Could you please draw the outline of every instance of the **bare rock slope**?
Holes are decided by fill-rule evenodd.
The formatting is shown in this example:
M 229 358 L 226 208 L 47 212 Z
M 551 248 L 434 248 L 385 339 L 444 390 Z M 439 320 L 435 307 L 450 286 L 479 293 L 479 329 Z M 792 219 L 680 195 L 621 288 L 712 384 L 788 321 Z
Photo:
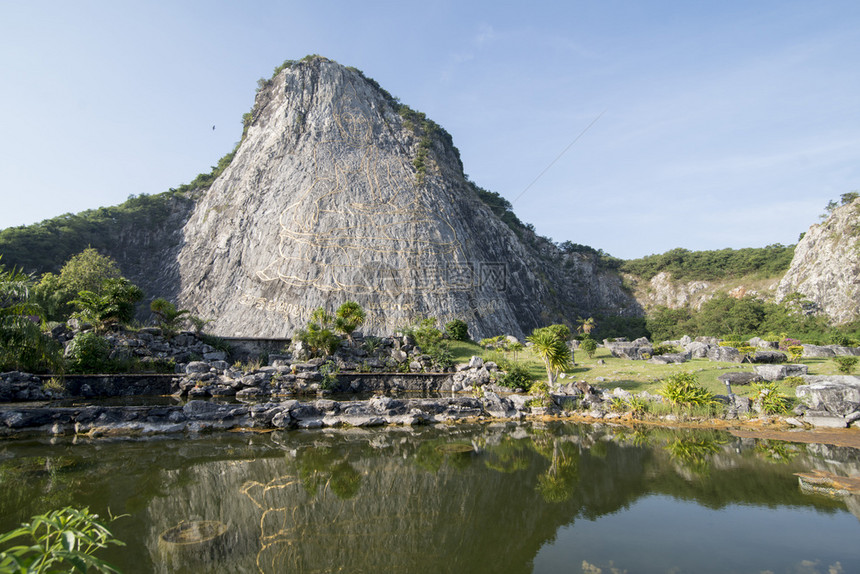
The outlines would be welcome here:
M 793 293 L 798 293 L 815 304 L 819 310 L 836 323 L 844 323 L 857 319 L 860 314 L 860 198 L 836 208 L 824 222 L 812 226 L 797 245 L 791 266 L 777 287 L 777 298 L 783 299 Z
M 306 323 L 316 306 L 332 311 L 345 300 L 357 300 L 368 313 L 366 332 L 391 331 L 425 315 L 444 321 L 459 317 L 468 321 L 472 337 L 509 333 L 517 335 L 545 323 L 592 313 L 639 314 L 638 304 L 621 288 L 619 277 L 580 253 L 566 255 L 525 228 L 518 231 L 500 220 L 479 198 L 464 177 L 458 152 L 445 131 L 399 104 L 360 72 L 319 57 L 286 67 L 258 92 L 251 122 L 231 164 L 197 203 L 183 231 L 184 243 L 177 257 L 180 280 L 179 303 L 201 316 L 214 319 L 212 331 L 222 335 L 285 337 Z

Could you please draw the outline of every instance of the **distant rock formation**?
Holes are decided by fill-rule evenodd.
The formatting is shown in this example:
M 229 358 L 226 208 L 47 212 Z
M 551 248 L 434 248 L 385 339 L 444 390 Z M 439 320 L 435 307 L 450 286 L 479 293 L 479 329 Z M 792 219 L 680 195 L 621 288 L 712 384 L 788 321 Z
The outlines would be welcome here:
M 211 330 L 220 335 L 274 337 L 287 336 L 306 324 L 313 310 L 321 305 L 331 311 L 346 300 L 356 300 L 367 310 L 366 332 L 390 332 L 426 315 L 444 322 L 456 318 L 467 320 L 473 338 L 508 333 L 518 336 L 539 325 L 598 313 L 638 315 L 641 311 L 633 298 L 623 290 L 617 273 L 599 268 L 596 259 L 575 253 L 566 255 L 528 230 L 514 230 L 484 205 L 464 176 L 458 153 L 446 132 L 409 109 L 407 114 L 392 97 L 358 71 L 317 56 L 284 68 L 258 92 L 251 122 L 231 164 L 200 199 L 183 230 L 184 242 L 177 256 L 180 306 L 212 320 Z
M 777 287 L 777 299 L 782 300 L 793 293 L 798 293 L 815 304 L 816 308 L 836 323 L 845 323 L 860 318 L 860 198 L 836 208 L 824 222 L 812 226 L 797 245 L 791 266 Z

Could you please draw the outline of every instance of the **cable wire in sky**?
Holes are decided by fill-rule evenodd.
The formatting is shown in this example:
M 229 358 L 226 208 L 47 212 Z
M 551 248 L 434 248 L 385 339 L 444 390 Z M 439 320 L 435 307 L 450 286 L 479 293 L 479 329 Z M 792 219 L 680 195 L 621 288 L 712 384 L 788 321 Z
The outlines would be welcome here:
M 531 183 L 511 202 L 512 204 L 519 200 L 556 162 L 593 126 L 601 117 L 605 114 L 606 110 L 604 110 L 582 130 L 572 142 L 547 166 L 543 169 Z

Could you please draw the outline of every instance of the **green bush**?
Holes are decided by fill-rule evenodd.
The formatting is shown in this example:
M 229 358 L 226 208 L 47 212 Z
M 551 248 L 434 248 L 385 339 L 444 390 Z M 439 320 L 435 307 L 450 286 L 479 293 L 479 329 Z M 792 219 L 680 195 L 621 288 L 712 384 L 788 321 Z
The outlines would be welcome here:
M 581 340 L 579 348 L 586 353 L 589 358 L 593 358 L 598 347 L 598 343 L 592 338 L 586 336 Z
M 469 341 L 467 322 L 459 319 L 455 319 L 445 324 L 445 333 L 450 339 L 458 341 Z
M 653 346 L 652 351 L 652 356 L 656 356 L 661 355 L 670 354 L 679 352 L 678 348 L 672 345 L 659 344 Z
M 528 391 L 531 387 L 534 378 L 526 367 L 519 363 L 510 362 L 503 365 L 504 374 L 497 378 L 497 383 L 501 386 L 513 389 L 518 388 Z
M 839 372 L 845 374 L 850 375 L 854 370 L 860 358 L 853 356 L 836 356 L 833 360 L 837 365 Z
M 79 373 L 95 373 L 102 372 L 107 365 L 110 349 L 108 341 L 94 332 L 90 331 L 80 333 L 70 342 L 66 353 L 70 372 Z

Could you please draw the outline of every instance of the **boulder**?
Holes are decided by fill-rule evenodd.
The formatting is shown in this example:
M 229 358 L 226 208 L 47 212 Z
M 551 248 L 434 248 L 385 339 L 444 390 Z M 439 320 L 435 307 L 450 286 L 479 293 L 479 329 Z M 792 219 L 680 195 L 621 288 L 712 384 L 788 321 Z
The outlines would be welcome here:
M 803 356 L 811 358 L 827 358 L 834 357 L 835 353 L 832 348 L 825 346 L 811 345 L 808 344 L 802 345 L 803 349 Z
M 783 363 L 787 360 L 787 356 L 783 353 L 778 351 L 757 351 L 752 358 L 752 362 L 757 363 L 772 364 Z
M 860 356 L 860 347 L 849 347 L 834 345 L 830 345 L 827 347 L 831 348 L 836 356 Z
M 192 361 L 186 365 L 185 370 L 185 374 L 200 373 L 207 373 L 210 371 L 211 367 L 209 363 L 202 361 Z
M 775 381 L 784 379 L 790 376 L 803 376 L 807 374 L 808 370 L 808 366 L 803 364 L 792 364 L 776 365 L 766 364 L 764 365 L 755 365 L 753 370 L 763 379 L 769 381 Z
M 737 349 L 730 347 L 713 346 L 708 349 L 707 358 L 712 361 L 729 362 L 741 363 L 744 356 Z
M 823 411 L 844 417 L 860 411 L 860 377 L 848 375 L 830 375 L 826 376 L 808 376 L 804 378 L 807 384 L 796 387 L 796 395 L 813 411 Z
M 652 357 L 649 361 L 650 363 L 659 364 L 678 364 L 686 362 L 691 358 L 691 354 L 687 353 L 672 353 Z
M 644 360 L 646 355 L 650 356 L 654 348 L 650 344 L 644 345 L 634 342 L 610 342 L 607 346 L 613 356 L 616 357 L 631 360 Z
M 724 384 L 727 383 L 734 386 L 743 386 L 751 384 L 753 382 L 758 382 L 763 380 L 762 376 L 757 373 L 747 372 L 727 372 L 729 373 L 724 373 L 718 376 L 718 380 Z
M 703 342 L 695 341 L 684 345 L 685 352 L 689 352 L 692 358 L 705 358 L 708 356 L 708 352 L 711 347 L 712 346 L 708 344 Z

